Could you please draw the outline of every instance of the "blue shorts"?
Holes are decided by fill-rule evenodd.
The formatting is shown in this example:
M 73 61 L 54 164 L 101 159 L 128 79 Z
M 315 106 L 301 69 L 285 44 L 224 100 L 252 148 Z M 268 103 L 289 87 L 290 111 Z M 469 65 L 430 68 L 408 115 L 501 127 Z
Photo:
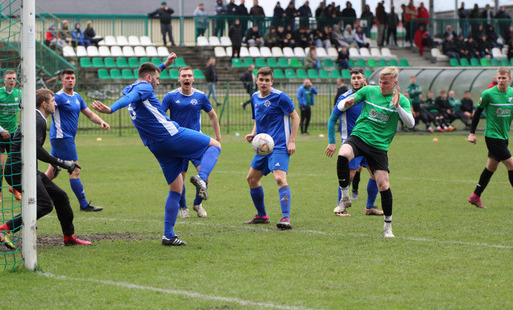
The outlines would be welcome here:
M 152 143 L 148 147 L 158 161 L 161 167 L 168 184 L 171 184 L 185 168 L 188 164 L 188 160 L 192 158 L 201 158 L 207 149 L 210 143 L 210 137 L 202 133 L 182 127 L 179 132 L 164 141 Z
M 194 167 L 198 168 L 196 167 L 200 166 L 201 162 L 201 158 L 197 159 L 190 159 L 190 161 L 194 166 Z M 188 165 L 189 167 L 188 162 L 185 166 L 183 171 L 188 171 Z
M 74 138 L 63 138 L 59 139 L 50 139 L 51 145 L 51 155 L 60 159 L 64 160 L 68 160 L 77 161 L 78 157 Z
M 355 158 L 349 162 L 349 169 L 352 170 L 357 170 L 359 166 L 366 167 L 368 166 L 368 164 L 366 160 L 363 156 L 355 157 Z
M 288 173 L 288 168 L 290 155 L 288 154 L 287 150 L 275 150 L 266 156 L 255 154 L 253 160 L 250 165 L 253 168 L 257 170 L 262 171 L 263 175 L 267 175 L 274 170 L 282 170 Z

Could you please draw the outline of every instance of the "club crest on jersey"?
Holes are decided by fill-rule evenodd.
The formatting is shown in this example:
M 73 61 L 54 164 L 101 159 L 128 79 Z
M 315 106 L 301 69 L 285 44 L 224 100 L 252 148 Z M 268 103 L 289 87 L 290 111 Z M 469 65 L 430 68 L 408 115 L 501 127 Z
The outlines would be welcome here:
M 193 105 L 197 105 L 198 103 L 199 102 L 195 99 L 193 99 L 189 102 Z
M 372 119 L 381 123 L 384 123 L 388 121 L 389 117 L 388 115 L 377 112 L 375 109 L 371 109 L 369 112 L 369 117 Z
M 271 103 L 268 99 L 264 104 L 264 106 L 268 107 L 272 104 Z

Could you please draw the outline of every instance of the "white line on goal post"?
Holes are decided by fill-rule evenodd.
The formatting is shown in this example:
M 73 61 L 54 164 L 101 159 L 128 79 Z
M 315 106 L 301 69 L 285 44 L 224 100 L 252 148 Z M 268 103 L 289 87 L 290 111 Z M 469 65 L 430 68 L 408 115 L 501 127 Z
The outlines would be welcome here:
M 37 207 L 36 196 L 36 128 L 35 102 L 36 97 L 35 93 L 36 89 L 35 77 L 36 73 L 36 58 L 35 0 L 21 0 L 21 7 L 22 11 L 21 20 L 21 70 L 22 92 L 21 119 L 21 132 L 22 136 L 21 145 L 22 171 L 22 217 L 23 221 L 22 228 L 22 253 L 24 260 L 24 265 L 27 269 L 35 271 L 37 264 L 36 212 Z

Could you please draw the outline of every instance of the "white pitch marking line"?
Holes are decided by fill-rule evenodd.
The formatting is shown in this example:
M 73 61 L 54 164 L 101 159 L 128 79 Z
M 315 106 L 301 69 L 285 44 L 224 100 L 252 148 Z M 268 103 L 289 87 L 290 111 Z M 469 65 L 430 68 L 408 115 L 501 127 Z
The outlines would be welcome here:
M 450 240 L 443 240 L 423 238 L 407 237 L 395 237 L 395 239 L 402 239 L 412 241 L 436 243 L 476 246 L 489 247 L 501 249 L 513 249 L 513 246 L 483 243 L 477 242 L 469 242 Z M 178 224 L 193 225 L 217 227 L 223 227 L 232 229 L 249 230 L 257 230 L 269 232 L 278 231 L 275 229 L 271 229 L 262 227 L 255 225 L 250 225 L 238 226 L 218 224 L 194 222 L 182 221 L 177 221 Z M 379 235 L 370 235 L 355 233 L 335 233 L 311 230 L 302 230 L 294 229 L 289 232 L 297 232 L 302 234 L 306 233 L 331 236 L 350 236 L 374 238 Z M 90 220 L 99 221 L 103 220 L 108 221 L 135 222 L 151 222 L 160 223 L 163 221 L 148 219 L 121 219 L 111 218 L 89 217 L 84 217 L 79 220 Z M 45 216 L 48 218 L 56 218 L 56 216 Z
M 309 308 L 299 307 L 283 305 L 266 302 L 257 302 L 235 298 L 210 295 L 203 294 L 191 291 L 180 290 L 160 288 L 151 286 L 147 286 L 124 282 L 120 282 L 107 280 L 101 280 L 69 277 L 65 276 L 42 272 L 37 272 L 37 274 L 49 278 L 61 280 L 88 282 L 119 287 L 124 288 L 141 290 L 164 293 L 174 295 L 181 295 L 193 298 L 234 303 L 236 303 L 245 306 L 261 307 L 290 310 L 296 310 L 311 309 Z

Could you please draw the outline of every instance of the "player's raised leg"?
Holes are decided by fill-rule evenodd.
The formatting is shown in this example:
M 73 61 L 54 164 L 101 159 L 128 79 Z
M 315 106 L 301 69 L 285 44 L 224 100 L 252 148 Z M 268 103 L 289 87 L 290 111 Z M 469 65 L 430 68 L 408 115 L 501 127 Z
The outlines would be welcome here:
M 200 167 L 198 175 L 191 177 L 191 182 L 195 185 L 198 190 L 198 195 L 206 201 L 208 197 L 207 190 L 207 180 L 210 174 L 214 168 L 216 164 L 221 151 L 221 144 L 217 140 L 210 138 L 210 142 L 208 147 L 201 159 Z

